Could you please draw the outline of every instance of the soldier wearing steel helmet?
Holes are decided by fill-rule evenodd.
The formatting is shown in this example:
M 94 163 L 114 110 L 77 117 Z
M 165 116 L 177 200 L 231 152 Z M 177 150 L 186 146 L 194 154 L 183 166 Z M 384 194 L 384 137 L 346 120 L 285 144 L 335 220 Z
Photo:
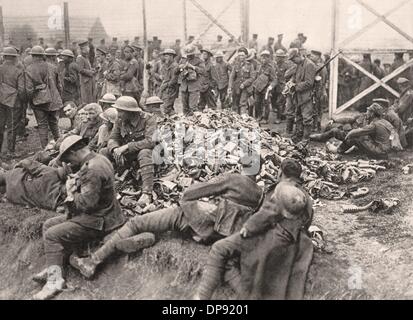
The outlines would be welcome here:
M 159 89 L 159 98 L 165 102 L 162 107 L 164 115 L 173 115 L 175 112 L 174 107 L 175 101 L 179 95 L 178 72 L 178 63 L 174 61 L 177 54 L 174 49 L 165 49 L 162 53 L 164 58 L 164 62 L 161 68 L 160 74 L 162 82 Z
M 199 106 L 200 110 L 204 110 L 206 106 L 212 109 L 216 109 L 217 107 L 216 101 L 216 97 L 218 93 L 218 88 L 217 90 L 219 78 L 216 69 L 212 61 L 213 54 L 211 50 L 205 48 L 201 50 L 202 55 L 202 59 L 205 64 L 205 72 L 202 77 L 201 84 L 200 99 Z
M 198 106 L 200 99 L 201 84 L 201 80 L 205 72 L 205 64 L 200 58 L 196 57 L 197 49 L 194 45 L 188 45 L 184 50 L 184 54 L 186 55 L 187 59 L 185 63 L 179 65 L 178 71 L 180 74 L 182 81 L 180 88 L 182 98 L 182 102 L 185 115 L 190 115 L 197 111 L 198 111 Z
M 62 97 L 63 103 L 70 101 L 72 101 L 79 105 L 80 99 L 79 69 L 77 65 L 74 61 L 75 56 L 72 51 L 68 50 L 63 50 L 60 55 L 63 60 L 64 66 L 62 77 L 63 79 L 63 92 Z
M 143 207 L 151 203 L 152 199 L 154 172 L 154 164 L 152 159 L 152 155 L 155 145 L 153 138 L 156 128 L 156 120 L 154 116 L 144 112 L 138 105 L 137 101 L 133 97 L 121 96 L 112 107 L 118 109 L 118 117 L 108 143 L 108 147 L 100 152 L 116 163 L 114 167 L 121 168 L 130 167 L 135 169 L 136 163 L 140 171 L 143 185 L 142 190 L 143 193 L 137 204 Z
M 65 287 L 65 281 L 63 273 L 64 257 L 72 252 L 74 246 L 85 245 L 93 241 L 99 241 L 107 235 L 124 224 L 125 219 L 121 211 L 120 205 L 115 196 L 114 184 L 115 180 L 113 167 L 109 160 L 103 156 L 92 152 L 83 138 L 79 136 L 70 136 L 65 139 L 60 146 L 60 152 L 58 158 L 61 162 L 69 164 L 73 167 L 81 167 L 74 177 L 68 177 L 65 188 L 67 197 L 65 202 L 69 210 L 69 214 L 60 216 L 47 220 L 43 226 L 43 237 L 46 259 L 46 269 L 32 278 L 36 281 L 46 283 L 42 290 L 33 297 L 39 300 L 47 300 L 60 293 Z
M 63 107 L 62 97 L 63 91 L 63 85 L 61 82 L 61 78 L 59 74 L 57 63 L 57 59 L 58 53 L 55 48 L 46 48 L 45 53 L 46 60 L 49 70 L 49 80 L 54 83 L 51 87 L 52 100 L 50 108 L 51 110 L 60 111 Z
M 222 51 L 218 51 L 215 55 L 215 68 L 218 74 L 218 91 L 219 99 L 221 103 L 221 108 L 223 109 L 225 108 L 224 104 L 227 97 L 229 78 L 231 71 L 231 65 L 225 61 L 224 60 L 224 54 Z
M 33 63 L 28 66 L 26 70 L 26 87 L 28 96 L 37 122 L 41 145 L 43 149 L 48 145 L 49 139 L 49 128 L 56 142 L 60 136 L 60 131 L 58 125 L 59 116 L 58 111 L 64 106 L 61 104 L 55 104 L 53 100 L 54 96 L 58 91 L 56 84 L 50 77 L 48 64 L 44 61 L 45 53 L 44 49 L 38 45 L 32 48 L 30 53 L 33 58 Z
M 23 103 L 25 95 L 25 87 L 23 70 L 17 67 L 17 60 L 19 55 L 15 49 L 11 47 L 5 47 L 2 53 L 4 61 L 0 66 L 0 150 L 3 143 L 3 136 L 5 131 L 5 127 L 7 124 L 8 135 L 8 148 L 9 156 L 15 157 L 15 148 L 17 131 L 22 117 Z

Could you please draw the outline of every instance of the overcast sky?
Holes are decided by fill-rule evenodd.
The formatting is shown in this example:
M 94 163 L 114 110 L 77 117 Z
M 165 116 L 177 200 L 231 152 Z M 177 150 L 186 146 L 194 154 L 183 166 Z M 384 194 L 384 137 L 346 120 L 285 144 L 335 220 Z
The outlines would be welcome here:
M 331 0 L 250 0 L 251 5 L 250 28 L 252 33 L 259 33 L 262 42 L 269 36 L 274 36 L 279 33 L 285 33 L 287 45 L 298 32 L 302 32 L 309 36 L 308 46 L 312 47 L 329 48 L 331 41 Z M 142 11 L 141 0 L 69 0 L 70 14 L 100 17 L 108 33 L 120 37 L 129 38 L 142 34 Z M 158 35 L 162 38 L 183 38 L 182 0 L 147 0 L 148 24 L 149 36 Z M 339 23 L 340 27 L 339 34 L 342 39 L 358 30 L 376 18 L 358 5 L 355 0 L 341 0 L 340 15 Z M 4 16 L 19 15 L 49 15 L 48 10 L 53 5 L 62 5 L 62 1 L 46 0 L 1 0 Z M 409 46 L 408 42 L 383 24 L 379 28 L 373 29 L 362 39 L 355 43 L 353 47 L 366 46 L 378 46 L 382 48 L 397 46 Z M 216 16 L 229 3 L 235 3 L 223 17 L 222 21 L 233 34 L 240 35 L 240 23 L 239 0 L 197 0 L 212 14 Z M 196 35 L 208 25 L 209 21 L 188 1 L 188 33 Z M 413 35 L 413 4 L 408 4 L 400 11 L 391 16 L 390 20 L 402 28 L 408 33 Z M 382 14 L 404 0 L 385 1 L 380 0 L 365 0 Z M 211 29 L 210 34 L 224 33 L 215 27 Z

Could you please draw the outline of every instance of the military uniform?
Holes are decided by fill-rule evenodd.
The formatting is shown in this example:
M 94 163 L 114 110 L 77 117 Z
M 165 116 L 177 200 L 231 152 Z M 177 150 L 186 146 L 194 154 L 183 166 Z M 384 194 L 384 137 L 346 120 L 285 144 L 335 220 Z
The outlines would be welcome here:
M 121 84 L 121 89 L 124 96 L 129 96 L 135 98 L 138 103 L 139 103 L 143 89 L 141 86 L 139 67 L 139 62 L 134 58 L 128 61 L 120 76 Z
M 210 60 L 205 63 L 205 72 L 202 78 L 201 83 L 199 109 L 202 110 L 207 106 L 212 109 L 216 109 L 217 107 L 215 96 L 212 91 L 213 89 L 217 93 L 218 82 L 219 80 L 217 72 L 211 60 Z
M 49 69 L 49 65 L 43 61 L 35 61 L 27 68 L 26 87 L 27 91 L 37 123 L 38 123 L 40 140 L 43 149 L 47 146 L 49 139 L 49 128 L 55 140 L 59 140 L 60 134 L 58 123 L 59 116 L 58 111 L 63 105 L 52 100 L 55 97 L 60 97 L 56 84 L 58 76 L 57 69 L 53 76 L 55 78 L 51 80 Z M 50 96 L 47 97 L 40 94 L 41 90 L 38 87 L 45 86 L 45 91 L 49 91 Z
M 413 89 L 409 88 L 403 92 L 402 91 L 401 96 L 398 102 L 395 109 L 401 119 L 402 119 L 403 123 L 405 123 L 408 119 L 413 117 Z
M 277 119 L 281 120 L 281 119 L 284 114 L 285 105 L 286 101 L 285 97 L 282 93 L 285 87 L 286 81 L 285 75 L 288 69 L 291 67 L 289 63 L 285 61 L 281 61 L 274 64 L 276 75 L 278 82 L 277 86 L 273 88 L 271 100 L 272 108 L 277 115 Z
M 196 111 L 198 111 L 198 107 L 200 99 L 201 83 L 201 79 L 205 72 L 205 65 L 203 61 L 197 57 L 193 57 L 190 61 L 188 58 L 188 63 L 194 66 L 194 70 L 190 69 L 184 70 L 178 70 L 181 72 L 182 82 L 180 88 L 182 99 L 184 114 L 190 114 Z
M 277 85 L 277 77 L 275 72 L 274 65 L 270 62 L 271 63 L 262 64 L 258 67 L 256 80 L 253 84 L 254 89 L 255 107 L 255 117 L 259 120 L 265 119 L 268 120 L 269 112 L 269 99 L 265 99 L 266 92 L 270 85 L 274 89 Z
M 231 67 L 227 62 L 223 61 L 220 63 L 216 63 L 215 66 L 218 76 L 218 84 L 219 100 L 220 98 L 222 108 L 224 108 L 224 105 L 227 95 L 229 80 L 229 76 L 231 72 Z
M 311 133 L 313 122 L 313 113 L 312 93 L 316 72 L 316 67 L 314 63 L 308 59 L 306 57 L 300 65 L 298 65 L 294 75 L 293 80 L 296 85 L 295 90 L 295 94 L 291 102 L 292 103 L 287 113 L 287 121 L 293 122 L 295 116 L 296 124 L 296 138 L 300 139 L 304 136 L 306 140 Z
M 47 265 L 62 266 L 65 252 L 71 249 L 75 246 L 83 245 L 89 242 L 99 240 L 121 226 L 125 223 L 125 218 L 122 214 L 120 206 L 116 198 L 114 187 L 114 180 L 113 168 L 109 160 L 101 155 L 92 153 L 85 158 L 77 175 L 77 189 L 74 193 L 73 202 L 69 203 L 71 217 L 69 220 L 64 216 L 53 218 L 46 221 L 43 227 L 43 236 Z
M 104 85 L 102 91 L 102 96 L 106 94 L 107 93 L 111 93 L 118 97 L 122 95 L 120 81 L 121 67 L 117 60 L 115 60 L 111 62 L 108 62 L 108 66 L 107 66 Z
M 314 109 L 314 120 L 313 124 L 316 131 L 321 132 L 321 123 L 324 106 L 326 105 L 327 101 L 326 85 L 327 81 L 327 70 L 324 68 L 322 63 L 317 63 L 316 66 L 319 71 L 318 74 L 321 78 L 321 80 L 314 83 L 313 99 Z
M 7 124 L 8 135 L 7 133 L 8 141 L 8 149 L 11 153 L 15 151 L 15 147 L 17 131 L 19 127 L 21 118 L 23 115 L 23 102 L 25 98 L 25 87 L 23 70 L 19 69 L 12 61 L 4 61 L 2 65 L 0 65 L 0 90 L 3 90 L 0 93 L 0 150 L 3 143 L 3 136 L 5 131 L 5 127 Z
M 93 121 L 89 121 L 86 123 L 81 123 L 73 129 L 70 133 L 70 134 L 74 135 L 78 135 L 88 140 L 89 144 L 89 146 L 92 150 L 96 150 L 97 148 L 98 132 L 100 127 L 102 123 L 100 116 Z
M 160 71 L 162 66 L 162 62 L 160 58 L 151 62 L 150 79 L 150 86 L 149 91 L 151 96 L 158 96 L 159 94 L 159 88 L 162 81 L 160 75 Z
M 94 73 L 92 69 L 88 58 L 83 56 L 79 55 L 76 61 L 79 67 L 80 83 L 80 88 L 81 104 L 88 104 L 96 102 L 96 95 L 95 88 Z
M 155 145 L 153 138 L 156 128 L 156 118 L 146 113 L 134 123 L 128 122 L 124 122 L 120 119 L 118 119 L 114 127 L 108 144 L 108 148 L 102 150 L 102 153 L 106 155 L 109 159 L 113 159 L 113 151 L 120 146 L 128 145 L 128 152 L 125 157 L 127 161 L 127 165 L 132 165 L 136 160 L 139 167 L 142 178 L 143 186 L 143 193 L 150 195 L 152 195 L 153 187 L 154 166 L 152 157 L 153 149 Z
M 80 93 L 79 86 L 80 88 L 79 77 L 79 70 L 78 66 L 74 61 L 64 65 L 63 76 L 63 93 L 62 97 L 63 103 L 71 101 L 75 102 L 78 105 L 80 101 Z
M 233 97 L 233 110 L 239 114 L 243 114 L 247 113 L 248 102 L 249 96 L 253 93 L 253 89 L 252 85 L 256 77 L 256 72 L 253 66 L 250 62 L 246 61 L 244 63 L 236 62 L 233 67 L 230 78 L 229 83 L 229 87 L 232 91 Z M 243 88 L 240 88 L 242 84 Z
M 162 105 L 164 114 L 169 115 L 173 114 L 175 112 L 174 107 L 175 101 L 178 97 L 179 93 L 178 76 L 178 64 L 174 61 L 169 65 L 163 64 L 161 68 L 161 74 L 162 82 L 159 89 L 159 98 L 164 102 L 163 107 Z
M 276 51 L 281 49 L 282 50 L 285 52 L 287 52 L 287 50 L 285 46 L 280 42 L 277 41 L 274 46 L 274 52 L 276 52 Z

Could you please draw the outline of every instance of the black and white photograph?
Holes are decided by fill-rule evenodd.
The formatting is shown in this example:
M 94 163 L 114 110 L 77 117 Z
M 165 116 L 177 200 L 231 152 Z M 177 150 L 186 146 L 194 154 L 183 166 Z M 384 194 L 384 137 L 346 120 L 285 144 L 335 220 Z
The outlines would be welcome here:
M 252 316 L 248 301 L 320 301 L 413 300 L 413 0 L 36 0 L 0 0 L 0 300 L 159 301 L 161 305 L 152 311 L 154 318 L 176 319 L 217 316 Z

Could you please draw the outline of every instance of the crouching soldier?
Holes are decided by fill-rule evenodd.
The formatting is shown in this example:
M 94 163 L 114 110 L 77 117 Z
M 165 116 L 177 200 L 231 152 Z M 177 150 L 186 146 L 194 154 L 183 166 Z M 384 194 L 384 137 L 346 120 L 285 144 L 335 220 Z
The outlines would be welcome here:
M 81 167 L 75 179 L 68 179 L 66 183 L 66 191 L 68 196 L 65 202 L 69 209 L 70 214 L 53 218 L 46 221 L 43 227 L 43 233 L 44 249 L 46 257 L 47 269 L 33 278 L 38 281 L 47 280 L 46 284 L 40 292 L 34 296 L 35 299 L 44 300 L 51 298 L 63 290 L 65 283 L 62 272 L 64 256 L 74 247 L 94 241 L 103 239 L 105 236 L 124 224 L 125 220 L 122 214 L 120 206 L 115 196 L 113 167 L 108 159 L 101 155 L 96 154 L 90 151 L 85 140 L 79 136 L 70 136 L 64 140 L 60 147 L 59 160 L 68 163 L 73 167 Z
M 146 206 L 152 202 L 152 198 L 154 174 L 154 165 L 152 155 L 155 144 L 153 138 L 156 128 L 156 119 L 149 114 L 144 112 L 138 105 L 137 101 L 131 97 L 124 96 L 119 98 L 113 106 L 118 110 L 118 118 L 112 132 L 107 148 L 102 149 L 101 153 L 108 157 L 110 160 L 115 162 L 116 166 L 122 168 L 136 166 L 136 161 L 142 178 L 143 188 L 143 194 L 137 203 L 142 207 Z
M 359 148 L 361 152 L 365 153 L 370 156 L 378 158 L 386 158 L 392 149 L 392 145 L 391 138 L 395 131 L 394 127 L 389 122 L 383 118 L 384 112 L 382 107 L 376 103 L 375 103 L 367 109 L 367 117 L 369 124 L 361 128 L 350 131 L 345 138 L 342 144 L 335 150 L 329 150 L 335 153 L 343 153 L 355 146 Z
M 255 174 L 260 171 L 259 166 L 253 158 L 243 160 L 243 165 L 247 175 L 235 174 L 228 174 L 215 178 L 208 182 L 192 185 L 184 194 L 179 207 L 166 209 L 149 213 L 143 216 L 138 216 L 134 218 L 113 235 L 111 239 L 107 242 L 89 258 L 79 259 L 72 259 L 71 264 L 81 272 L 85 277 L 90 278 L 94 275 L 97 267 L 118 250 L 127 253 L 131 253 L 153 244 L 155 239 L 151 233 L 159 234 L 169 231 L 188 232 L 196 242 L 209 244 L 240 231 L 244 222 L 259 209 L 264 198 L 263 190 L 256 184 Z M 213 201 L 207 202 L 199 201 L 206 197 L 214 197 Z
M 307 272 L 311 263 L 313 251 L 313 245 L 306 233 L 313 216 L 312 199 L 300 185 L 301 165 L 294 160 L 286 159 L 281 165 L 280 181 L 271 197 L 254 216 L 248 219 L 239 233 L 217 242 L 212 246 L 202 278 L 200 285 L 194 298 L 198 300 L 210 300 L 223 279 L 230 280 L 229 282 L 243 300 L 250 299 L 262 300 L 271 299 L 275 300 L 296 299 L 302 299 Z M 225 272 L 232 271 L 230 279 Z M 228 269 L 228 262 L 231 262 L 232 269 Z

